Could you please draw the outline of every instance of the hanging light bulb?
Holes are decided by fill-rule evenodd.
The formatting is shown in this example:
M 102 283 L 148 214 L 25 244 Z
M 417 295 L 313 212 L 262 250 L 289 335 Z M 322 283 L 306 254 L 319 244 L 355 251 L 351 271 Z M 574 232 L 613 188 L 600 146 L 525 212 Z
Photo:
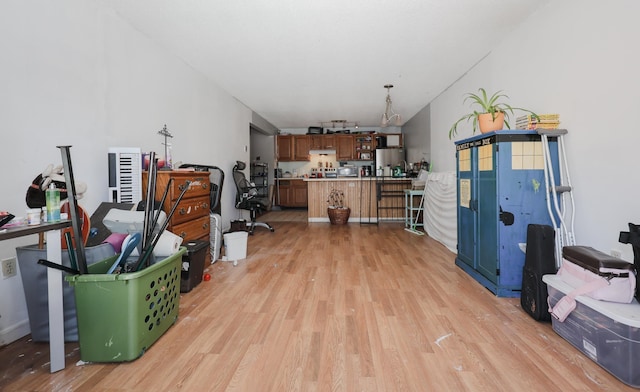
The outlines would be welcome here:
M 400 127 L 401 123 L 401 116 L 394 111 L 392 107 L 392 101 L 390 95 L 390 89 L 394 87 L 392 84 L 388 84 L 383 87 L 387 89 L 386 103 L 385 110 L 382 116 L 381 121 L 381 127 L 386 127 L 390 124 L 392 120 L 395 120 L 395 125 Z

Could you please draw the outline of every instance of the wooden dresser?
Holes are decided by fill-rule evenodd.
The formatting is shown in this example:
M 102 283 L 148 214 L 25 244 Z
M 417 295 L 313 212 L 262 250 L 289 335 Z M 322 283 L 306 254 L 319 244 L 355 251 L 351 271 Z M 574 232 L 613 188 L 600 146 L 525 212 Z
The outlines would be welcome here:
M 173 181 L 163 206 L 164 211 L 169 214 L 187 181 L 191 181 L 189 188 L 178 205 L 166 229 L 182 237 L 184 241 L 197 240 L 209 241 L 210 231 L 210 183 L 209 172 L 189 171 L 158 171 L 155 200 L 160 201 L 170 179 Z M 148 172 L 143 172 L 142 178 L 143 186 L 143 197 L 146 197 Z

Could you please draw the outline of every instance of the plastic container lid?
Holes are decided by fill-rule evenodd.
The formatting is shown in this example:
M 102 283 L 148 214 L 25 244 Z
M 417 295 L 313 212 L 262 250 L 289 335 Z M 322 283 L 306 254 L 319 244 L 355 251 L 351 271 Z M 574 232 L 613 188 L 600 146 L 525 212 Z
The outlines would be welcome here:
M 585 305 L 601 314 L 606 316 L 619 323 L 636 328 L 640 328 L 640 307 L 636 299 L 628 304 L 596 300 L 584 295 L 576 296 L 576 301 Z M 566 295 L 575 288 L 565 282 L 555 274 L 543 275 L 543 282 Z

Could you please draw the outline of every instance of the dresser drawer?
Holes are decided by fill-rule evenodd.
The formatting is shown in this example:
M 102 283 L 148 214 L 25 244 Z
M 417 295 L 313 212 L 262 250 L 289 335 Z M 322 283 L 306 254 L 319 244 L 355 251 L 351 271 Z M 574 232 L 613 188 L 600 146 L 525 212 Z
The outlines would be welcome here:
M 191 172 L 169 171 L 159 171 L 157 175 L 156 188 L 156 200 L 161 200 L 163 194 L 170 180 L 174 179 L 169 189 L 167 197 L 163 205 L 163 209 L 168 212 L 181 193 L 185 185 L 186 181 L 190 181 L 189 187 L 183 196 L 183 200 L 202 196 L 209 197 L 210 191 L 210 183 L 209 172 Z M 146 198 L 147 186 L 147 181 L 148 172 L 143 172 L 142 176 L 143 188 L 143 198 Z
M 180 224 L 174 225 L 170 228 L 171 232 L 185 239 L 191 240 L 195 239 L 199 239 L 208 240 L 210 232 L 210 219 L 208 215 Z
M 208 216 L 209 212 L 209 197 L 197 197 L 199 198 L 187 199 L 182 199 L 178 205 L 171 219 L 171 226 L 175 225 L 194 219 L 204 216 Z
M 187 176 L 171 176 L 174 178 L 171 191 L 170 192 L 172 201 L 176 200 L 184 188 L 186 181 L 190 181 L 189 187 L 182 198 L 189 198 L 201 196 L 209 196 L 210 188 L 210 181 L 208 171 L 206 174 L 202 173 L 195 174 L 186 172 Z

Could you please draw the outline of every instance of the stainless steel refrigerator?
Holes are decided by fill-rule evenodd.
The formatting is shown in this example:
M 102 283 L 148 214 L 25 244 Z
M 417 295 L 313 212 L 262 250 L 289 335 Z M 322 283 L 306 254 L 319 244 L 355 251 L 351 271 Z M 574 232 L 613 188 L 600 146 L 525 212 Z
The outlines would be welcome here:
M 387 148 L 383 149 L 376 149 L 375 152 L 376 165 L 375 168 L 376 170 L 382 168 L 383 170 L 386 166 L 390 166 L 392 168 L 398 165 L 403 167 L 405 158 L 405 150 L 402 148 Z

